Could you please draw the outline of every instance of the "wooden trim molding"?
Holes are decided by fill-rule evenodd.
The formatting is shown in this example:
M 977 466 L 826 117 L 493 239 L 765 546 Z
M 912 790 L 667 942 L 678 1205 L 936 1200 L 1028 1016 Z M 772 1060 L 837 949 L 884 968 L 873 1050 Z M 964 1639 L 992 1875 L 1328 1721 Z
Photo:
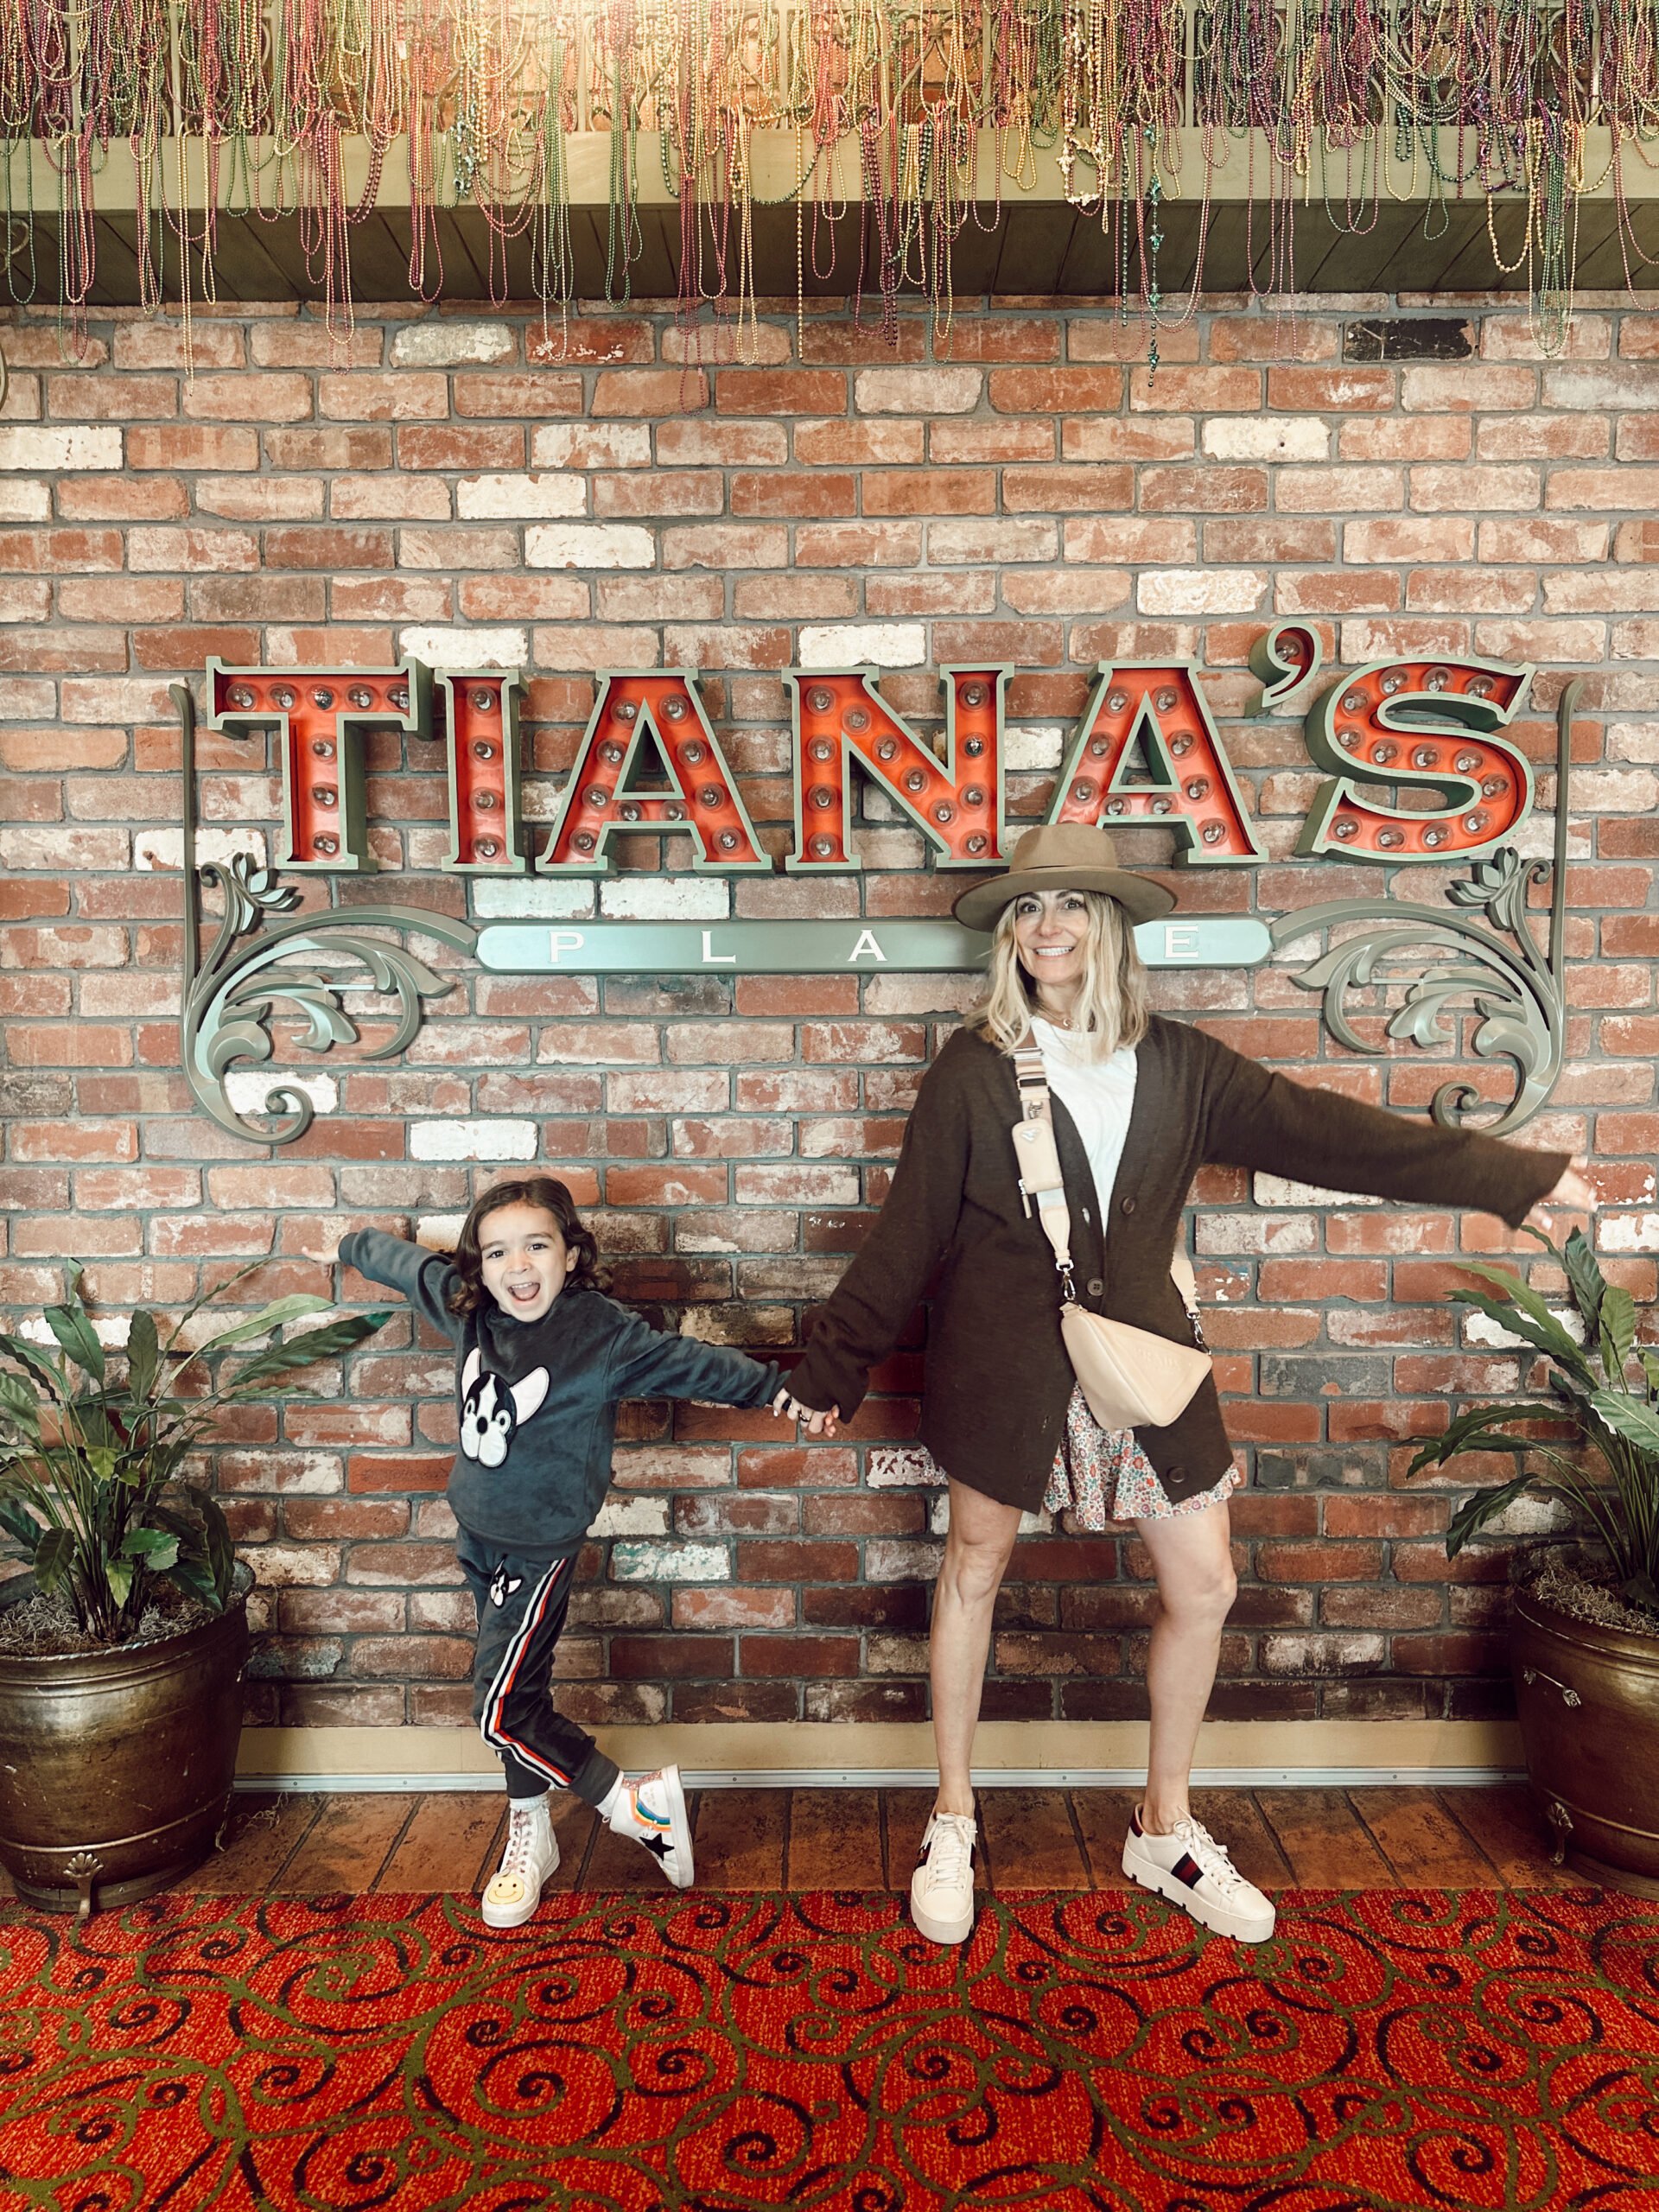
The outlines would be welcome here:
M 1193 1778 L 1199 1786 L 1358 1786 L 1394 1783 L 1490 1783 L 1522 1772 L 1518 1729 L 1511 1722 L 1334 1721 L 1207 1724 L 1200 1734 Z M 931 1734 L 925 1723 L 778 1723 L 600 1730 L 601 1747 L 631 1771 L 676 1759 L 694 1787 L 918 1786 L 933 1778 Z M 246 1729 L 241 1739 L 238 1787 L 247 1791 L 485 1790 L 499 1787 L 499 1764 L 473 1729 L 322 1726 Z M 1137 1723 L 988 1723 L 978 1731 L 976 1775 L 983 1786 L 1131 1787 L 1144 1773 L 1146 1729 Z

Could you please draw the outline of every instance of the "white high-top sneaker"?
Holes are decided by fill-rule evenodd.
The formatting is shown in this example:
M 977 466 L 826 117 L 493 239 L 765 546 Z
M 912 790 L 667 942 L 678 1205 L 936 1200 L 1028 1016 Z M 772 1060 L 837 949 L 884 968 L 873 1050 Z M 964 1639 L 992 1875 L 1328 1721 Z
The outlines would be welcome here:
M 976 1856 L 976 1816 L 934 1812 L 926 1825 L 911 1887 L 912 1921 L 919 1933 L 936 1944 L 952 1945 L 964 1942 L 972 1931 L 975 1917 L 975 1872 Z
M 666 1877 L 677 1889 L 689 1888 L 695 1878 L 691 1834 L 678 1767 L 673 1764 L 637 1777 L 620 1777 L 607 1821 L 612 1832 L 637 1840 L 657 1860 Z
M 549 1796 L 543 1796 L 511 1801 L 509 1827 L 502 1862 L 482 1891 L 481 1915 L 486 1925 L 497 1929 L 517 1927 L 531 1920 L 539 1904 L 543 1885 L 559 1867 L 559 1848 L 551 1827 Z

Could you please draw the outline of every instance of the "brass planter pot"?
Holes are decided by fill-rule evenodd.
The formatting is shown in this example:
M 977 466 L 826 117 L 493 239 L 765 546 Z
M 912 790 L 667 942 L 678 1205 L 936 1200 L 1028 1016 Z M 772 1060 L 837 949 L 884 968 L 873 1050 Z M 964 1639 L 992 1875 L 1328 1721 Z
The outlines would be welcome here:
M 222 1821 L 232 1783 L 241 1724 L 241 1679 L 249 1649 L 245 1604 L 251 1580 L 243 1569 L 225 1612 L 175 1637 L 92 1653 L 51 1656 L 0 1656 L 0 1859 L 26 1903 L 51 1911 L 120 1906 L 176 1880 L 207 1858 Z M 3 1606 L 34 1592 L 30 1579 L 0 1596 Z
M 1562 1612 L 1523 1586 L 1516 1592 L 1511 1632 L 1511 1653 L 1519 1716 L 1529 1777 L 1557 1837 L 1556 1858 L 1596 1883 L 1646 1897 L 1659 1897 L 1659 1637 L 1606 1628 Z

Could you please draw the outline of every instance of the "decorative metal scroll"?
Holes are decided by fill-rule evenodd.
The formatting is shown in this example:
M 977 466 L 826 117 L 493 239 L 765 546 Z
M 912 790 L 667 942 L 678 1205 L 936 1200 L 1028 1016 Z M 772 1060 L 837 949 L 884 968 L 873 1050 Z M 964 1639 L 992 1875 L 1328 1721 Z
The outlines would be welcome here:
M 1553 861 L 1525 861 L 1510 845 L 1474 862 L 1468 880 L 1451 886 L 1449 896 L 1456 906 L 1484 912 L 1485 923 L 1427 906 L 1386 900 L 1335 902 L 1283 916 L 1270 930 L 1276 948 L 1314 931 L 1359 922 L 1375 926 L 1337 944 L 1294 979 L 1300 988 L 1324 991 L 1324 1022 L 1339 1042 L 1356 1052 L 1381 1053 L 1386 1046 L 1368 1043 L 1355 1029 L 1344 1002 L 1351 989 L 1405 988 L 1405 998 L 1387 1023 L 1387 1035 L 1427 1047 L 1457 1040 L 1447 1018 L 1478 1015 L 1471 1050 L 1483 1058 L 1507 1059 L 1514 1070 L 1514 1095 L 1497 1120 L 1481 1125 L 1487 1135 L 1509 1135 L 1533 1116 L 1548 1099 L 1561 1071 L 1566 1034 L 1564 925 L 1572 717 L 1583 684 L 1574 680 L 1563 691 L 1558 710 L 1556 806 Z M 1452 1079 L 1435 1090 L 1430 1113 L 1440 1127 L 1455 1128 L 1474 1109 L 1491 1104 L 1473 1084 Z M 1548 945 L 1541 950 L 1528 912 L 1528 890 L 1548 876 L 1552 880 Z
M 359 1040 L 359 1021 L 340 1002 L 344 989 L 366 988 L 397 997 L 399 1020 L 388 1039 L 365 1051 L 365 1058 L 386 1058 L 404 1052 L 422 1025 L 423 999 L 444 995 L 454 987 L 404 947 L 372 933 L 383 930 L 416 932 L 470 954 L 477 939 L 472 925 L 414 907 L 366 906 L 266 924 L 297 906 L 302 893 L 245 854 L 196 868 L 194 702 L 186 685 L 169 687 L 181 721 L 184 800 L 182 863 L 185 896 L 181 1048 L 185 1077 L 198 1103 L 220 1127 L 257 1143 L 286 1144 L 303 1135 L 315 1116 L 315 1101 L 292 1081 L 275 1079 L 262 1108 L 273 1126 L 260 1128 L 238 1113 L 226 1094 L 226 1077 L 236 1064 L 267 1062 L 274 1051 L 269 1024 L 279 1007 L 306 1020 L 305 1046 L 319 1052 Z M 200 888 L 203 880 L 218 887 L 225 902 L 218 931 L 205 959 L 200 954 Z M 347 978 L 353 969 L 365 980 L 354 985 Z

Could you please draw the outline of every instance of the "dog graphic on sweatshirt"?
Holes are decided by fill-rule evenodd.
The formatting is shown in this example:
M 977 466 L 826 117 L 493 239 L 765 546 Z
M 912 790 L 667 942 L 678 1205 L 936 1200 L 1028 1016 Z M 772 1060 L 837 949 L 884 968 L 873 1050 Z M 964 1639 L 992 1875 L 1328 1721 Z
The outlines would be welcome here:
M 460 1442 L 463 1455 L 491 1469 L 504 1464 L 518 1428 L 540 1408 L 550 1383 L 546 1369 L 537 1368 L 511 1386 L 502 1377 L 483 1370 L 480 1354 L 475 1346 L 468 1353 L 462 1370 Z

